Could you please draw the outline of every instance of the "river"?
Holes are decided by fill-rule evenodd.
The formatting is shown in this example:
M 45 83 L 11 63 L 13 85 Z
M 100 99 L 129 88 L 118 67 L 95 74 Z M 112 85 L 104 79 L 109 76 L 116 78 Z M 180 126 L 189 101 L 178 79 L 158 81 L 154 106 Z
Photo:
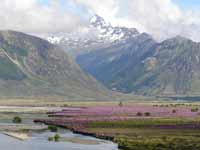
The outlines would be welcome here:
M 89 144 L 88 144 L 68 142 L 67 141 L 63 142 L 50 142 L 47 140 L 49 136 L 53 136 L 55 134 L 50 132 L 33 133 L 30 139 L 26 141 L 21 141 L 11 137 L 5 135 L 0 133 L 0 149 L 7 150 L 118 150 L 117 145 L 118 144 L 113 143 L 113 142 L 101 140 L 91 137 L 75 134 L 71 132 L 66 130 L 66 132 L 62 133 L 58 133 L 63 137 L 64 137 L 68 139 L 77 139 L 77 141 L 82 140 L 90 141 L 90 140 L 94 142 Z
M 48 137 L 52 137 L 56 134 L 49 131 L 39 132 L 32 132 L 29 140 L 25 141 L 21 141 L 17 139 L 7 136 L 0 132 L 0 149 L 5 150 L 118 150 L 118 145 L 110 141 L 101 140 L 96 138 L 86 136 L 72 133 L 71 131 L 63 129 L 59 129 L 59 134 L 62 138 L 66 139 L 62 142 L 50 142 L 48 141 Z M 0 124 L 12 124 L 12 118 L 17 115 L 23 118 L 23 122 L 21 123 L 25 124 L 34 125 L 33 120 L 35 118 L 42 118 L 46 117 L 46 114 L 40 114 L 21 113 L 20 110 L 24 111 L 25 109 L 30 110 L 30 108 L 22 107 L 24 108 L 17 107 L 14 109 L 11 107 L 3 107 L 6 111 L 2 110 L 2 108 L 0 108 L 1 112 L 0 113 Z M 19 109 L 19 112 L 14 112 L 12 111 L 16 111 L 16 109 Z

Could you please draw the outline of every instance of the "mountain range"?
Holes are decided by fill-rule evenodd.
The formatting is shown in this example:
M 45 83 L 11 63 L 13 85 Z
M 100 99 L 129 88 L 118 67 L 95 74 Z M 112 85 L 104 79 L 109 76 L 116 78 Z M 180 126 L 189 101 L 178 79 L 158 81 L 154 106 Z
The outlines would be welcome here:
M 108 23 L 101 17 L 97 15 L 95 15 L 90 19 L 90 23 L 88 27 L 87 27 L 82 31 L 78 31 L 70 33 L 61 33 L 47 36 L 46 38 L 50 43 L 55 44 L 60 46 L 72 56 L 76 57 L 78 55 L 90 52 L 91 51 L 101 48 L 107 47 L 107 46 L 115 44 L 115 43 L 124 41 L 124 42 L 131 37 L 137 36 L 140 33 L 134 28 L 118 27 L 114 27 L 109 23 Z
M 159 42 L 155 40 L 152 36 L 146 33 L 141 33 L 133 28 L 117 27 L 113 27 L 102 18 L 96 15 L 90 20 L 90 25 L 88 29 L 87 35 L 91 33 L 91 31 L 96 31 L 91 40 L 88 36 L 83 36 L 75 40 L 71 37 L 70 41 L 65 39 L 69 39 L 67 35 L 64 37 L 54 37 L 54 39 L 61 39 L 56 43 L 65 49 L 70 49 L 69 53 L 73 55 L 78 64 L 87 72 L 93 76 L 107 87 L 115 91 L 119 91 L 125 93 L 133 93 L 145 95 L 200 95 L 200 53 L 200 44 L 186 38 L 179 36 Z
M 80 68 L 62 49 L 57 46 L 52 44 L 45 40 L 32 36 L 23 33 L 12 31 L 0 31 L 0 96 L 32 96 L 41 97 L 45 96 L 49 97 L 54 96 L 62 96 L 70 100 L 79 100 L 83 99 L 85 100 L 96 99 L 100 98 L 103 99 L 107 99 L 111 97 L 112 93 L 99 83 L 92 77 L 86 73 L 83 72 Z

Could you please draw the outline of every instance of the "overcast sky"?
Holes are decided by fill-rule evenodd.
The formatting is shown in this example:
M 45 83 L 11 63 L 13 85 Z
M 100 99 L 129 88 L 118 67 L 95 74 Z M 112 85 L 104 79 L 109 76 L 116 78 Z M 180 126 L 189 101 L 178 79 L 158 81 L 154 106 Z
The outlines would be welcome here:
M 0 7 L 0 30 L 4 29 L 16 30 L 28 33 L 41 35 L 40 34 L 50 33 L 71 32 L 76 30 L 80 30 L 86 26 L 90 17 L 95 14 L 98 14 L 115 26 L 121 25 L 119 26 L 135 27 L 141 32 L 146 32 L 152 34 L 156 39 L 161 40 L 175 36 L 180 35 L 187 37 L 196 41 L 200 41 L 200 0 L 1 0 Z

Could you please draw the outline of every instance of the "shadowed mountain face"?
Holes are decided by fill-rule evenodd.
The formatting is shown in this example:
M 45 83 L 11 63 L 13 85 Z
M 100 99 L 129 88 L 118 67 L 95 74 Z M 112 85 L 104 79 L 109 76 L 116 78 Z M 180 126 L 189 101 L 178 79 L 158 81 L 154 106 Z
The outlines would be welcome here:
M 145 34 L 141 34 L 136 37 L 132 38 L 125 42 L 118 43 L 114 45 L 101 49 L 93 50 L 92 52 L 81 55 L 77 57 L 77 61 L 83 69 L 91 74 L 108 87 L 114 90 L 120 91 L 128 93 L 133 91 L 134 87 L 134 83 L 145 73 L 145 70 L 143 61 L 147 58 L 152 56 L 155 52 L 156 43 L 149 35 Z
M 87 34 L 78 38 L 77 34 L 57 36 L 47 39 L 51 42 L 59 45 L 65 49 L 71 49 L 70 53 L 74 56 L 78 64 L 87 72 L 103 83 L 106 86 L 110 89 L 126 93 L 132 93 L 148 95 L 200 95 L 200 70 L 199 66 L 200 58 L 200 44 L 181 37 L 177 37 L 158 43 L 149 35 L 145 33 L 139 33 L 135 28 L 114 27 L 96 14 L 90 21 Z
M 77 62 L 81 65 L 83 69 L 90 73 L 100 81 L 110 88 L 114 90 L 120 91 L 128 93 L 133 92 L 138 94 L 151 95 L 195 95 L 199 95 L 200 93 L 200 44 L 184 38 L 180 37 L 176 37 L 165 41 L 161 43 L 156 43 L 151 37 L 146 34 L 141 34 L 137 36 L 124 43 L 119 44 L 102 49 L 98 49 L 87 54 L 84 54 L 77 57 Z
M 56 46 L 51 44 L 44 40 L 31 36 L 19 32 L 9 31 L 0 31 L 0 96 L 64 96 L 69 99 L 79 99 L 83 98 L 88 99 L 109 98 L 109 93 L 104 87 L 97 83 L 95 79 L 84 73 L 66 54 L 66 53 Z
M 148 60 L 146 65 L 148 69 L 150 65 L 150 68 L 146 74 L 137 82 L 136 86 L 136 90 L 143 92 L 149 92 L 162 94 L 169 95 L 187 95 L 185 94 L 191 95 L 200 94 L 200 77 L 199 67 L 200 63 L 199 61 L 200 55 L 200 44 L 184 38 L 180 37 L 176 37 L 171 39 L 169 39 L 157 45 L 156 51 L 151 59 Z M 154 67 L 151 67 L 152 63 Z

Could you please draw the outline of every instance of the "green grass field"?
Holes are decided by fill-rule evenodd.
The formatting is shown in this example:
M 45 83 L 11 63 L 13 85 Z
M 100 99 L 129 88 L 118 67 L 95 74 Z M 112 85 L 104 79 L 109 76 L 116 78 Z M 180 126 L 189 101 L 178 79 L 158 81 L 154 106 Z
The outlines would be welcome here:
M 164 129 L 158 127 L 161 125 L 180 125 L 189 123 L 198 125 L 200 122 L 198 118 L 194 119 L 172 118 L 174 119 L 164 118 L 158 119 L 150 119 L 146 120 L 140 119 L 124 121 L 120 121 L 98 122 L 94 122 L 90 123 L 87 129 L 89 133 L 96 133 L 100 135 L 104 135 L 113 136 L 115 142 L 119 144 L 119 147 L 123 150 L 200 150 L 200 129 L 198 128 L 193 129 L 187 128 L 174 128 Z

